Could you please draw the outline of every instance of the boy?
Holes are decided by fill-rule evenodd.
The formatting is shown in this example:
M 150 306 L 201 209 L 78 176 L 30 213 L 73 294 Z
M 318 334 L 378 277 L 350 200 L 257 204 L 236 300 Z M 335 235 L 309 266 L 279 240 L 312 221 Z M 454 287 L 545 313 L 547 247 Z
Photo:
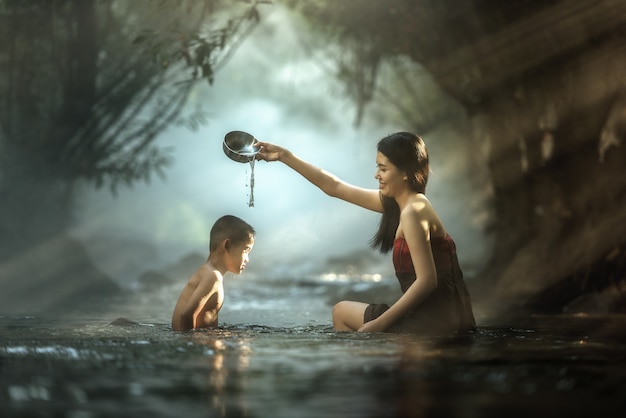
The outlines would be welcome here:
M 217 220 L 210 231 L 209 255 L 206 263 L 201 266 L 191 277 L 181 293 L 173 312 L 172 321 L 172 330 L 177 331 L 186 331 L 191 329 L 216 327 L 218 323 L 218 313 L 222 306 L 224 297 L 223 276 L 227 271 L 238 275 L 244 270 L 254 243 L 255 230 L 240 218 L 230 215 L 225 215 Z

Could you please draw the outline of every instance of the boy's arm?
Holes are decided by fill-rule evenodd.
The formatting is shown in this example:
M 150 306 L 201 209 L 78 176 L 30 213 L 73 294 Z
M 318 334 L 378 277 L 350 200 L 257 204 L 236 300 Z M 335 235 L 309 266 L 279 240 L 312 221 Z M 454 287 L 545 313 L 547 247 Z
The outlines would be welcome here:
M 201 274 L 198 285 L 195 289 L 191 296 L 187 301 L 183 314 L 185 318 L 190 318 L 192 323 L 192 328 L 197 328 L 198 322 L 198 314 L 203 311 L 212 298 L 211 299 L 212 294 L 215 294 L 215 286 L 217 283 L 217 278 L 214 272 L 207 274 Z
M 218 322 L 219 300 L 219 292 L 216 281 L 213 289 L 200 300 L 195 311 L 194 310 L 192 321 L 194 329 L 199 328 L 217 326 Z

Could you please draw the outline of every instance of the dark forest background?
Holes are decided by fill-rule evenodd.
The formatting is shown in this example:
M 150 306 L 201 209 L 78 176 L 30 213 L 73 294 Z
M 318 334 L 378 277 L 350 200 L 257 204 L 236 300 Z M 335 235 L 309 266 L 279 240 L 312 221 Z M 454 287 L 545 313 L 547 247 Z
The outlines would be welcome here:
M 280 1 L 302 16 L 313 36 L 308 48 L 325 51 L 345 94 L 354 104 L 354 124 L 360 124 L 364 117 L 392 119 L 424 135 L 442 125 L 450 125 L 470 146 L 468 173 L 484 171 L 493 215 L 487 225 L 496 242 L 488 263 L 471 283 L 476 304 L 501 313 L 585 311 L 622 312 L 626 309 L 626 148 L 626 4 L 622 1 L 561 0 L 504 2 L 492 0 L 441 1 L 374 0 L 332 1 Z M 0 2 L 0 300 L 4 311 L 60 310 L 70 301 L 117 294 L 117 286 L 94 267 L 79 243 L 64 234 L 73 221 L 73 206 L 78 184 L 115 191 L 166 173 L 170 156 L 153 142 L 171 124 L 193 128 L 207 121 L 202 111 L 184 114 L 184 105 L 195 83 L 213 83 L 215 75 L 259 22 L 267 9 L 276 6 L 268 1 L 154 1 L 75 0 L 5 1 Z M 431 79 L 437 89 L 425 88 L 419 80 Z

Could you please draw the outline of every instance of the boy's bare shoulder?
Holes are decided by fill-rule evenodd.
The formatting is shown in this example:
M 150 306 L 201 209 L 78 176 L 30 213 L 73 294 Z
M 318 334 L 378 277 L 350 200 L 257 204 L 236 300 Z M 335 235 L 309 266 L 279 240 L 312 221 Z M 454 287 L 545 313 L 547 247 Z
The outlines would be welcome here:
M 198 284 L 203 281 L 206 281 L 212 283 L 217 281 L 221 281 L 221 273 L 208 262 L 206 262 L 198 268 L 190 280 Z

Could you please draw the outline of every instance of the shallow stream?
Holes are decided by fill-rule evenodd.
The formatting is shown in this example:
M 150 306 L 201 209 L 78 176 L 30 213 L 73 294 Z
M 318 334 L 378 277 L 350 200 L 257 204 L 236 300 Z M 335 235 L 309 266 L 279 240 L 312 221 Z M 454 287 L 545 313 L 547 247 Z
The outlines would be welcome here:
M 225 309 L 220 329 L 180 333 L 172 332 L 167 321 L 170 307 L 147 299 L 125 312 L 162 312 L 131 317 L 137 323 L 110 324 L 117 316 L 84 316 L 58 319 L 33 316 L 0 316 L 0 416 L 5 417 L 317 417 L 585 417 L 626 416 L 626 316 L 536 316 L 506 324 L 482 319 L 477 333 L 467 336 L 425 337 L 401 335 L 344 333 L 334 332 L 327 316 L 320 316 L 331 309 L 324 303 L 313 303 L 305 309 L 293 293 L 316 290 L 306 287 L 283 291 L 293 302 L 275 300 L 251 306 L 232 287 L 229 293 L 242 299 L 230 301 L 231 311 Z M 250 299 L 259 299 L 259 288 L 246 292 Z

